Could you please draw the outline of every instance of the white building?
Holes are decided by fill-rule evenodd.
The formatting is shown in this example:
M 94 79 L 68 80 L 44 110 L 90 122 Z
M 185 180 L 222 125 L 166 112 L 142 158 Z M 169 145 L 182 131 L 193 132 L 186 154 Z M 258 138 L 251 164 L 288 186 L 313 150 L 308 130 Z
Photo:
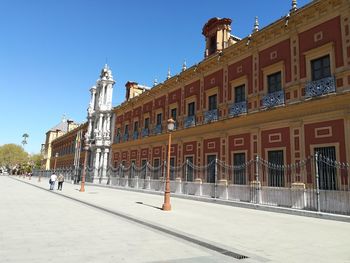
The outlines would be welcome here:
M 91 98 L 88 110 L 88 128 L 87 133 L 88 143 L 91 145 L 90 150 L 90 158 L 89 164 L 94 167 L 93 178 L 94 183 L 106 183 L 108 179 L 106 175 L 109 161 L 109 153 L 112 140 L 111 128 L 112 106 L 112 100 L 113 86 L 115 83 L 111 71 L 107 65 L 101 71 L 100 77 L 97 81 L 95 86 L 90 89 L 91 94 Z

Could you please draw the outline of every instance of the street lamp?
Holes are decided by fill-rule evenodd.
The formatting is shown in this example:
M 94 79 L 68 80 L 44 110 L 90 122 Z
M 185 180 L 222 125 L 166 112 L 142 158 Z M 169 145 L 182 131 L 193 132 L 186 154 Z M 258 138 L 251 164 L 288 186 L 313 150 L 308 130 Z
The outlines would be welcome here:
M 55 156 L 54 169 L 54 173 L 56 170 L 57 159 L 59 155 L 59 154 L 60 153 L 56 152 Z
M 81 181 L 81 187 L 79 191 L 81 192 L 85 192 L 85 183 L 86 169 L 87 159 L 89 147 L 90 147 L 89 142 L 89 138 L 88 133 L 85 133 L 85 138 L 84 142 L 85 142 L 84 148 L 85 152 L 83 168 L 82 176 Z
M 167 122 L 167 128 L 169 136 L 168 139 L 168 150 L 167 163 L 167 167 L 166 182 L 164 196 L 164 203 L 162 207 L 162 210 L 165 211 L 169 211 L 171 210 L 170 197 L 170 160 L 171 140 L 171 132 L 174 130 L 175 126 L 175 122 L 171 117 Z

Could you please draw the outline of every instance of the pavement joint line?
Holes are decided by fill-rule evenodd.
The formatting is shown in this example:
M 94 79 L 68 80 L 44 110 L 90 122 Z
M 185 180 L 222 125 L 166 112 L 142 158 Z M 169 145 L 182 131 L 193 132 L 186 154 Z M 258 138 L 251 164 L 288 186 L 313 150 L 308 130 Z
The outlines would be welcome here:
M 104 207 L 100 206 L 68 196 L 64 194 L 52 191 L 36 185 L 16 178 L 9 177 L 20 182 L 33 186 L 37 188 L 63 197 L 83 204 L 94 208 L 117 216 L 136 223 L 159 231 L 172 236 L 182 239 L 200 246 L 205 248 L 219 253 L 223 255 L 237 259 L 245 259 L 249 258 L 249 257 L 220 247 L 197 239 L 177 232 L 172 230 L 167 229 L 163 227 L 147 222 L 141 220 L 131 216 L 118 212 L 109 209 Z

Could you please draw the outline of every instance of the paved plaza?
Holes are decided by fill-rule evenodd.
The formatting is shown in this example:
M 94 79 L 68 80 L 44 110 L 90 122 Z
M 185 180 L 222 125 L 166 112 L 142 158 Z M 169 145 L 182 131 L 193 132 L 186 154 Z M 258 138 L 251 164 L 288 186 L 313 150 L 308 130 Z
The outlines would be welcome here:
M 79 192 L 79 186 L 64 182 L 63 191 L 49 191 L 48 179 L 42 179 L 40 183 L 36 177 L 31 180 L 15 177 L 0 176 L 0 262 L 184 262 L 334 262 L 350 262 L 350 223 L 276 213 L 176 198 L 171 198 L 172 212 L 165 212 L 160 210 L 163 200 L 163 196 L 87 185 L 84 193 Z M 236 259 L 240 256 L 246 258 Z

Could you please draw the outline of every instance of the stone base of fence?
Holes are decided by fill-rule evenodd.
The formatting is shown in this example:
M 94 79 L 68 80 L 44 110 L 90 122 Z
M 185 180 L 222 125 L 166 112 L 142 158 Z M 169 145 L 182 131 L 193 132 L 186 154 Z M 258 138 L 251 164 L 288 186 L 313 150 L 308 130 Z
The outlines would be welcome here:
M 145 183 L 144 188 L 148 190 L 152 189 L 151 188 L 151 177 L 150 176 L 146 176 L 145 181 Z
M 221 180 L 219 180 L 217 184 L 217 197 L 221 199 L 228 200 L 228 187 L 227 189 L 228 184 L 227 180 L 223 179 Z
M 95 176 L 94 175 L 93 182 L 95 184 L 100 184 L 101 180 L 100 179 L 102 178 Z
M 139 183 L 138 176 L 135 176 L 134 179 L 134 188 L 138 189 L 139 187 Z
M 182 192 L 182 181 L 180 177 L 179 177 L 175 179 L 175 193 L 177 194 L 181 194 Z
M 307 201 L 305 189 L 305 184 L 303 183 L 298 182 L 296 183 L 292 183 L 291 187 L 292 203 L 292 208 L 303 209 L 306 207 L 306 201 Z
M 100 184 L 107 185 L 108 179 L 108 177 L 104 176 L 100 178 Z
M 195 184 L 195 191 L 194 195 L 197 196 L 202 196 L 202 180 L 200 178 L 196 178 L 194 182 Z
M 251 192 L 251 202 L 253 203 L 260 204 L 262 199 L 261 188 L 261 182 L 259 181 L 252 181 L 250 182 Z

